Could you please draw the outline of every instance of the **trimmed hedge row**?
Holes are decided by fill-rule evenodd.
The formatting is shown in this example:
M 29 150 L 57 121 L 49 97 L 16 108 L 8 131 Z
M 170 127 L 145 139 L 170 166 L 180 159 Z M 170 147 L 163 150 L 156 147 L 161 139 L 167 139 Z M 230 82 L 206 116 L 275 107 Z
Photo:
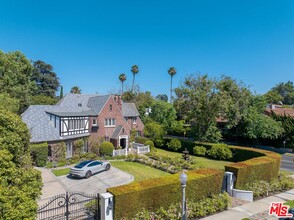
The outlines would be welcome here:
M 181 189 L 179 177 L 179 174 L 175 174 L 170 176 L 154 179 L 150 179 L 121 186 L 107 189 L 107 191 L 114 195 L 114 213 L 115 219 L 127 218 L 133 218 L 142 208 L 149 210 L 154 211 L 161 207 L 166 209 L 173 203 L 181 202 Z M 188 179 L 187 183 L 186 192 L 187 198 L 192 201 L 196 201 L 219 193 L 221 189 L 224 172 L 220 170 L 210 169 L 201 169 L 187 172 Z
M 45 141 L 44 143 L 35 144 L 31 144 L 30 147 L 30 154 L 34 164 L 39 167 L 47 166 L 46 165 L 48 154 L 48 145 Z
M 281 161 L 281 157 L 279 154 L 269 151 L 252 148 L 233 146 L 235 147 L 231 147 L 231 148 L 235 154 L 240 156 L 241 154 L 250 155 L 258 155 L 259 157 L 254 158 L 244 161 L 230 164 L 225 166 L 225 171 L 233 172 L 236 178 L 235 188 L 242 188 L 245 184 L 259 180 L 263 180 L 268 182 L 278 177 L 280 166 Z

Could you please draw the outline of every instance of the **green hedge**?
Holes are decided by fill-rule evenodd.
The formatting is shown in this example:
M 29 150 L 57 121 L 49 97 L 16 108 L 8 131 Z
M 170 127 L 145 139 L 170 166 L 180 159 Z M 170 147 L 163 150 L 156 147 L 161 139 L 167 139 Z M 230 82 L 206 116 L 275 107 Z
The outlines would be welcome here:
M 107 191 L 114 195 L 114 213 L 115 219 L 120 219 L 124 217 L 128 219 L 133 217 L 144 208 L 148 210 L 156 210 L 161 207 L 168 208 L 170 204 L 180 202 L 182 194 L 180 184 L 179 173 L 165 177 L 145 180 L 140 182 L 134 182 L 130 184 L 107 189 Z M 222 170 L 208 169 L 203 169 L 199 170 L 194 170 L 186 173 L 188 177 L 186 191 L 187 198 L 191 201 L 195 201 L 220 193 L 224 174 Z
M 244 161 L 230 164 L 225 166 L 225 171 L 233 172 L 236 178 L 235 188 L 241 188 L 246 184 L 258 180 L 263 180 L 268 182 L 277 178 L 279 173 L 280 165 L 281 161 L 281 157 L 279 154 L 269 151 L 252 148 L 240 147 L 235 146 L 231 148 L 232 150 L 243 159 L 240 155 L 242 154 L 247 155 L 259 155 L 259 157 L 254 158 Z
M 41 167 L 46 166 L 47 159 L 48 155 L 48 145 L 45 141 L 45 143 L 33 144 L 30 145 L 30 152 L 33 162 L 36 166 Z

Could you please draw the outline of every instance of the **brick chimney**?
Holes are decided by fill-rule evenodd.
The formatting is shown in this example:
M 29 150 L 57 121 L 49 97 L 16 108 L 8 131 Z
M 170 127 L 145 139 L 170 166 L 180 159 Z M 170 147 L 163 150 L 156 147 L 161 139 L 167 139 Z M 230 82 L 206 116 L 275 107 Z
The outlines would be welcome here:
M 122 102 L 120 94 L 118 97 L 117 95 L 117 103 L 120 110 L 122 111 Z

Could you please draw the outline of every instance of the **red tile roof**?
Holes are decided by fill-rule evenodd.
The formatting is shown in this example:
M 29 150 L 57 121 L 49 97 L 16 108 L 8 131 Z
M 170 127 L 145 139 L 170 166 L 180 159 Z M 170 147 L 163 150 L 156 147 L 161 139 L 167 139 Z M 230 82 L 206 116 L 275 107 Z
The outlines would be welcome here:
M 272 113 L 270 112 L 274 112 L 277 115 L 284 115 L 292 117 L 294 117 L 294 109 L 290 108 L 281 108 L 271 109 L 267 108 L 265 111 L 265 113 L 268 115 Z

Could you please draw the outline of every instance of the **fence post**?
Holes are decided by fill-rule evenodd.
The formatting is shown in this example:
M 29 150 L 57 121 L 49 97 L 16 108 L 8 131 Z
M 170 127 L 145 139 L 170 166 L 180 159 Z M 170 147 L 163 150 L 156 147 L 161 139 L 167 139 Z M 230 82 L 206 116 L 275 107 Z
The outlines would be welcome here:
M 69 216 L 69 212 L 68 207 L 69 203 L 68 192 L 66 192 L 66 197 L 65 201 L 66 205 L 66 213 L 65 211 L 66 220 L 68 220 Z
M 104 194 L 100 194 L 101 207 L 100 208 L 100 218 L 104 220 L 113 220 L 113 210 L 114 206 L 113 195 L 109 193 L 102 193 Z

